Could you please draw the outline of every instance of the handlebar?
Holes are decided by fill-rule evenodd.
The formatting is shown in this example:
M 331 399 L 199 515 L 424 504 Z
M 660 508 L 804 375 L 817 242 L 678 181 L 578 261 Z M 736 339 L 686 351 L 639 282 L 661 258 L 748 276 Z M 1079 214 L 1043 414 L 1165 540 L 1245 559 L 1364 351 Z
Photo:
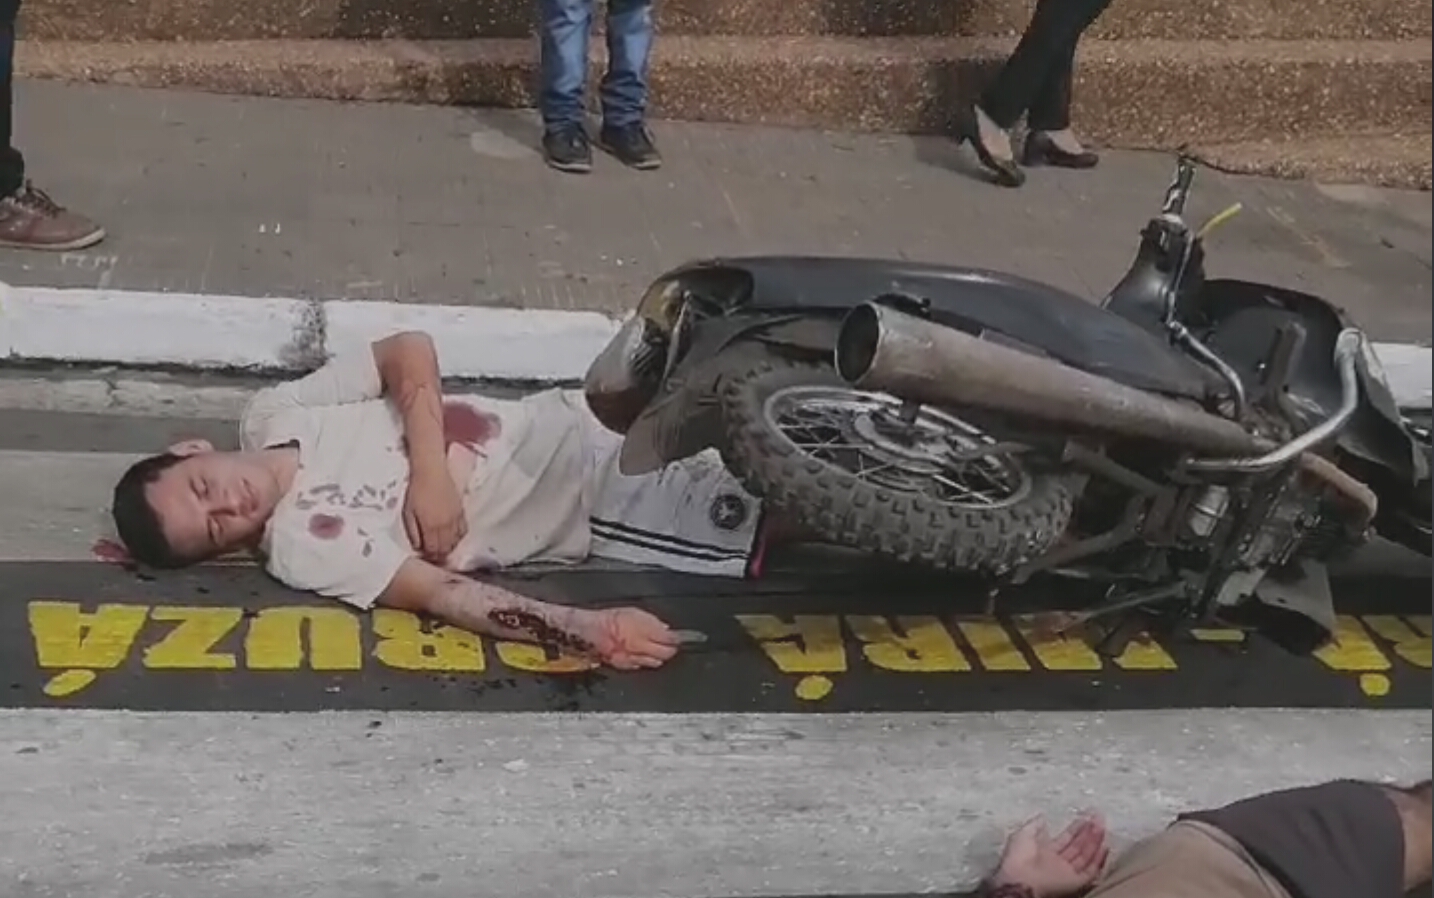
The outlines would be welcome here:
M 1175 176 L 1167 190 L 1160 214 L 1178 218 L 1182 216 L 1189 196 L 1196 169 L 1195 161 L 1183 153 L 1178 158 Z

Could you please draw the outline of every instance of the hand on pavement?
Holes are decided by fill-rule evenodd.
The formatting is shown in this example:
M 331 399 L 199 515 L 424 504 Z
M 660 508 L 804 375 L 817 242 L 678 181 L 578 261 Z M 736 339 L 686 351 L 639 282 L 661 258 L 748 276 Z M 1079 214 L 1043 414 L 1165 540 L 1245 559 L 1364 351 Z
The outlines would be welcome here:
M 591 612 L 590 625 L 583 628 L 583 635 L 592 647 L 591 654 L 598 660 L 616 669 L 627 670 L 659 667 L 675 655 L 680 641 L 679 636 L 657 617 L 637 608 L 616 608 Z
M 1103 870 L 1109 855 L 1104 823 L 1098 815 L 1082 815 L 1054 838 L 1049 835 L 1045 821 L 1039 817 L 1027 823 L 1009 837 L 999 865 L 991 881 L 994 885 L 1011 884 L 1027 886 L 1037 898 L 1063 898 L 1080 892 L 1093 884 Z

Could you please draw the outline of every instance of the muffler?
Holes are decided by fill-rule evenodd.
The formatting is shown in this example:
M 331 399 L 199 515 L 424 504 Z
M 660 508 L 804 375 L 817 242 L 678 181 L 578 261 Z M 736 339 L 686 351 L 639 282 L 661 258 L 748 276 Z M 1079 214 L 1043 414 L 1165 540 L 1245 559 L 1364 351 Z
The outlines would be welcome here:
M 1248 456 L 1266 452 L 1274 446 L 1249 434 L 1239 424 L 1170 399 L 1141 391 L 1059 362 L 994 343 L 875 302 L 867 302 L 848 313 L 838 333 L 835 364 L 840 376 L 853 386 L 937 406 L 977 407 L 1079 429 L 1167 443 L 1203 453 Z

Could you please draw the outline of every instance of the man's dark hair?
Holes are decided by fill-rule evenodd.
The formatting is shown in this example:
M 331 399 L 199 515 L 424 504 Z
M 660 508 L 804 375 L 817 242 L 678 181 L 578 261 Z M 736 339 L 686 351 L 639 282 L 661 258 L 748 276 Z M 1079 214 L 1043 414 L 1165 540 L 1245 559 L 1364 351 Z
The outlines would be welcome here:
M 184 457 L 169 452 L 140 460 L 128 469 L 114 488 L 112 515 L 119 538 L 132 558 L 139 563 L 155 568 L 174 569 L 189 565 L 194 561 L 176 552 L 164 533 L 160 520 L 149 500 L 148 489 L 166 471 L 182 461 Z

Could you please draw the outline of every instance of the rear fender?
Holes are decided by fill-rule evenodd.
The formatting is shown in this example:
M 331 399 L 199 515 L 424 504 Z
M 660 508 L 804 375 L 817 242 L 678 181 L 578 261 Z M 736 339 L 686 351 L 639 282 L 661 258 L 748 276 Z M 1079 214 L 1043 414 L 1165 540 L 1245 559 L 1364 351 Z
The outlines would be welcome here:
M 1340 330 L 1356 325 L 1342 309 L 1314 295 L 1272 286 L 1236 280 L 1210 280 L 1202 292 L 1200 313 L 1211 323 L 1204 342 L 1237 371 L 1252 397 L 1264 390 L 1263 369 L 1282 327 L 1296 323 L 1305 333 L 1292 366 L 1282 407 L 1303 417 L 1305 428 L 1332 414 L 1340 404 L 1341 388 L 1332 353 Z M 1383 469 L 1407 489 L 1429 477 L 1428 461 L 1407 432 L 1378 360 L 1371 355 L 1361 358 L 1357 366 L 1363 397 L 1360 407 L 1335 442 L 1340 449 L 1367 463 Z
M 703 321 L 694 326 L 686 342 L 678 347 L 654 396 L 626 428 L 619 470 L 626 475 L 646 473 L 719 444 L 724 430 L 716 396 L 725 375 L 746 369 L 773 355 L 819 363 L 830 363 L 840 322 L 836 316 L 808 315 L 745 315 Z

